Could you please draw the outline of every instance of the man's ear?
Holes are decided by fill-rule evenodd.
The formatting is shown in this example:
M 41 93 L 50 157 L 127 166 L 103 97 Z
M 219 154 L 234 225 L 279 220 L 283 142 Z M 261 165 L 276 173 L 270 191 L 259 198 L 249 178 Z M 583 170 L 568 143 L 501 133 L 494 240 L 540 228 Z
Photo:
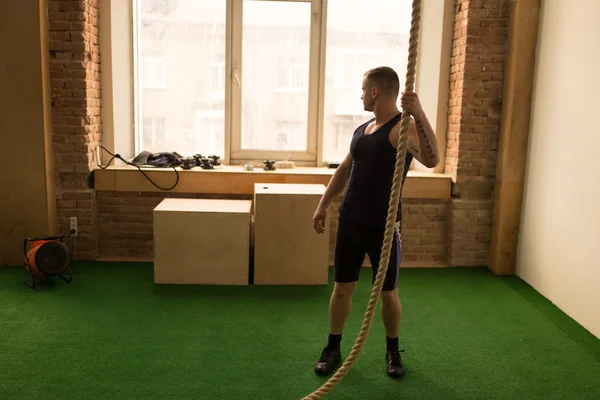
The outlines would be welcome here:
M 378 97 L 379 95 L 379 89 L 376 87 L 372 87 L 371 91 L 372 93 L 372 98 L 374 99 Z

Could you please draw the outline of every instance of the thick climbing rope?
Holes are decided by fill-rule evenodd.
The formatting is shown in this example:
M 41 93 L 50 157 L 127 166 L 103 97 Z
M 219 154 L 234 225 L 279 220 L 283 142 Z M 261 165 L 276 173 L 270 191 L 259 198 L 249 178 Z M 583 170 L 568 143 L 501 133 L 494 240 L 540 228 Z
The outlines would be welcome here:
M 389 261 L 396 222 L 397 213 L 403 181 L 410 117 L 408 112 L 403 111 L 400 124 L 400 133 L 397 148 L 396 162 L 390 198 L 385 232 L 380 263 L 363 322 L 359 334 L 350 354 L 332 377 L 317 390 L 301 400 L 320 400 L 335 387 L 347 374 L 357 359 L 368 336 L 381 292 Z M 406 76 L 405 91 L 413 91 L 415 78 L 418 46 L 418 35 L 420 22 L 421 0 L 413 0 L 409 47 L 408 62 Z

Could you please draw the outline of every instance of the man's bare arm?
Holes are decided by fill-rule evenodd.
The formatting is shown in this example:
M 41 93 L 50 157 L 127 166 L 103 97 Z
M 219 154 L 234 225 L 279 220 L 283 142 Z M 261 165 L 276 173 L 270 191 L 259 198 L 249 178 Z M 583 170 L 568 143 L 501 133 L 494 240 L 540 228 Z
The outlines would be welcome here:
M 429 168 L 432 168 L 438 165 L 440 161 L 439 151 L 437 137 L 426 116 L 425 113 L 421 113 L 413 116 L 415 122 L 411 124 L 411 127 L 415 132 L 414 136 L 417 143 L 412 143 L 412 145 L 418 149 L 418 156 L 415 154 L 415 158 L 425 166 Z
M 428 158 L 426 150 L 425 151 L 419 146 L 421 143 L 418 137 L 415 121 L 411 118 L 409 122 L 409 129 L 407 143 L 407 152 L 413 155 L 416 160 L 420 162 L 426 166 L 433 161 Z M 390 135 L 390 142 L 396 149 L 400 134 L 400 123 L 399 121 L 393 129 Z
M 326 210 L 333 200 L 333 198 L 337 196 L 343 192 L 348 182 L 352 167 L 352 157 L 349 152 L 344 160 L 338 167 L 334 173 L 319 203 L 318 209 Z
M 400 101 L 403 110 L 409 112 L 412 117 L 410 120 L 409 133 L 407 146 L 409 151 L 413 154 L 415 158 L 425 166 L 429 168 L 433 168 L 439 164 L 440 159 L 437 139 L 434 131 L 430 124 L 421 104 L 417 94 L 411 91 L 402 92 Z
M 409 133 L 407 147 L 408 147 L 408 151 L 418 160 L 420 159 L 420 150 L 418 146 L 414 143 L 418 143 L 418 141 L 416 131 L 415 123 L 413 119 L 411 119 L 410 122 Z

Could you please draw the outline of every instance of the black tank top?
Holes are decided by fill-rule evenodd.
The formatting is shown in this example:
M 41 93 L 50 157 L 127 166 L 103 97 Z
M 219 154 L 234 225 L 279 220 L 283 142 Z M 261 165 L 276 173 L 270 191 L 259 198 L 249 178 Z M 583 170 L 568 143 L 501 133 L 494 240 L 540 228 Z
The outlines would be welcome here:
M 340 219 L 353 221 L 370 226 L 385 227 L 386 222 L 396 160 L 396 148 L 389 142 L 389 135 L 392 128 L 401 120 L 401 112 L 371 134 L 365 134 L 365 129 L 374 119 L 367 122 L 357 128 L 354 132 L 350 147 L 350 152 L 353 159 L 352 168 L 349 183 L 340 206 Z M 402 182 L 404 182 L 413 157 L 407 150 Z M 402 205 L 400 201 L 397 213 L 396 221 L 401 221 L 402 215 Z

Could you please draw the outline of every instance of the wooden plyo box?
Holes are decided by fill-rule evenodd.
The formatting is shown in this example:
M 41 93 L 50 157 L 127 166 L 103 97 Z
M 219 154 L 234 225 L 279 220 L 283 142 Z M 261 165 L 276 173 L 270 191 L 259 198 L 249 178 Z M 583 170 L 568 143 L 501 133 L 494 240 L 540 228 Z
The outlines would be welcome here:
M 254 284 L 259 285 L 327 285 L 329 278 L 329 216 L 327 219 L 324 234 L 318 234 L 314 231 L 312 217 L 326 188 L 323 184 L 255 184 L 254 207 Z
M 248 200 L 182 199 L 170 198 L 162 201 L 154 210 L 154 282 L 162 284 L 244 285 L 248 285 L 250 225 L 252 202 Z

